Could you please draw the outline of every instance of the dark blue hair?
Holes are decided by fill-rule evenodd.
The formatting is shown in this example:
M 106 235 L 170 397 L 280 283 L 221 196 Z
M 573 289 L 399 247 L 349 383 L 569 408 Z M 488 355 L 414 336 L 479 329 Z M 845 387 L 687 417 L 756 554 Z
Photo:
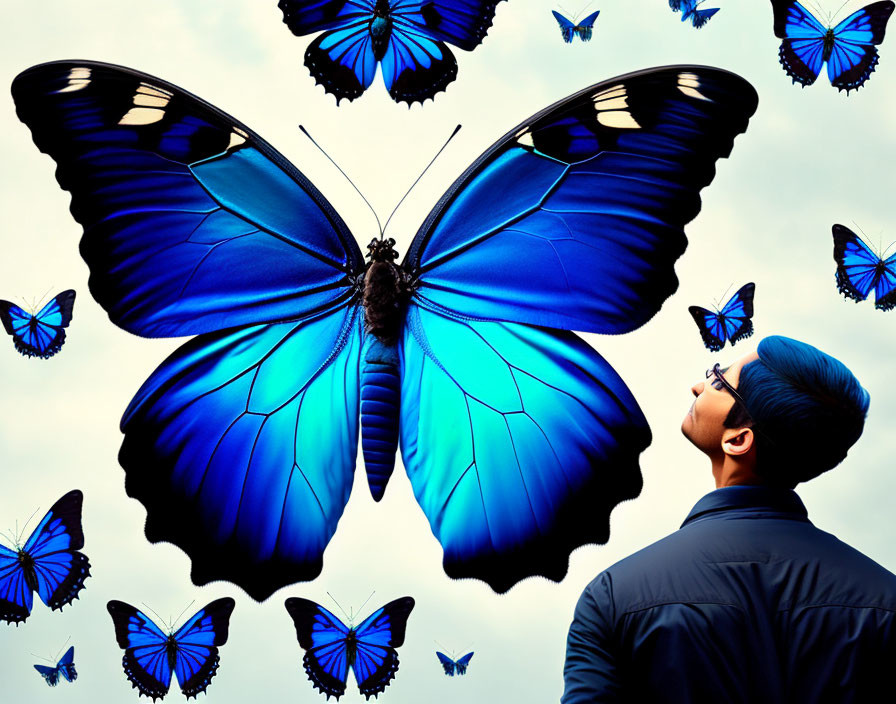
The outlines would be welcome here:
M 782 336 L 771 336 L 763 339 L 757 349 L 759 359 L 745 365 L 741 370 L 737 388 L 754 422 L 757 453 L 756 472 L 771 483 L 792 487 L 833 468 L 845 458 L 848 450 L 861 435 L 870 400 L 868 393 L 844 364 L 810 345 Z M 739 404 L 735 404 L 725 422 L 726 428 L 746 425 Z

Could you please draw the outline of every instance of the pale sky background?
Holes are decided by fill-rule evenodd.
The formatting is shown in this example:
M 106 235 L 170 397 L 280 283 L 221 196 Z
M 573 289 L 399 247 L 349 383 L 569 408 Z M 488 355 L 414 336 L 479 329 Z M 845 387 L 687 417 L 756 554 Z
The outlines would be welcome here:
M 323 701 L 301 670 L 302 653 L 282 601 L 290 595 L 312 598 L 332 609 L 325 591 L 355 609 L 376 589 L 364 612 L 405 594 L 416 598 L 397 677 L 379 699 L 392 704 L 559 700 L 566 634 L 578 594 L 601 569 L 676 529 L 696 500 L 713 488 L 708 462 L 678 432 L 691 400 L 690 387 L 714 361 L 728 362 L 752 350 L 763 335 L 786 334 L 812 343 L 846 362 L 872 395 L 864 436 L 841 467 L 799 489 L 813 521 L 896 571 L 893 511 L 896 477 L 892 460 L 896 315 L 844 300 L 836 290 L 830 225 L 858 223 L 875 245 L 896 239 L 893 164 L 896 159 L 896 37 L 883 43 L 879 68 L 857 94 L 837 93 L 824 75 L 809 89 L 793 85 L 779 65 L 768 0 L 719 0 L 720 12 L 699 32 L 682 23 L 665 0 L 602 0 L 592 42 L 564 45 L 547 0 L 512 0 L 500 3 L 490 35 L 472 54 L 458 50 L 459 79 L 422 108 L 393 104 L 378 78 L 364 97 L 339 107 L 308 74 L 301 61 L 309 39 L 291 35 L 274 0 L 40 0 L 1 0 L 0 85 L 33 64 L 59 59 L 93 59 L 132 67 L 179 85 L 245 122 L 297 165 L 324 192 L 363 244 L 376 234 L 373 219 L 355 193 L 297 129 L 299 121 L 330 151 L 384 218 L 458 122 L 465 127 L 399 211 L 390 229 L 403 253 L 425 215 L 457 175 L 494 140 L 534 112 L 592 83 L 654 65 L 696 63 L 724 67 L 749 79 L 760 95 L 759 110 L 703 195 L 704 210 L 686 230 L 691 244 L 676 266 L 681 288 L 646 327 L 619 338 L 587 336 L 629 384 L 650 422 L 655 440 L 642 457 L 644 492 L 613 511 L 609 544 L 577 549 L 562 584 L 529 578 L 501 597 L 480 581 L 450 581 L 441 570 L 441 551 L 399 465 L 381 504 L 372 502 L 361 471 L 318 580 L 282 589 L 260 605 L 226 582 L 193 587 L 186 555 L 170 544 L 150 545 L 143 536 L 144 508 L 124 492 L 124 474 L 117 462 L 119 416 L 144 379 L 181 341 L 139 339 L 115 327 L 88 293 L 88 269 L 77 252 L 81 229 L 68 213 L 69 195 L 55 183 L 53 160 L 37 151 L 7 92 L 0 102 L 0 297 L 18 302 L 74 287 L 78 294 L 65 348 L 52 360 L 25 359 L 0 335 L 0 529 L 11 528 L 75 487 L 84 491 L 85 550 L 93 570 L 80 599 L 60 614 L 36 601 L 32 616 L 20 627 L 0 625 L 0 700 L 7 702 L 125 703 L 138 697 L 126 679 L 105 603 L 110 599 L 149 604 L 166 618 L 229 594 L 237 601 L 219 670 L 206 695 L 218 703 Z M 714 355 L 705 350 L 686 306 L 708 304 L 749 281 L 756 281 L 756 336 Z M 79 680 L 50 689 L 32 668 L 36 654 L 51 657 L 71 635 Z M 436 661 L 433 639 L 456 651 L 476 650 L 467 677 L 447 679 Z M 351 679 L 343 703 L 363 701 Z M 565 0 L 564 8 L 574 14 L 583 3 Z M 174 683 L 167 700 L 183 700 Z M 851 1 L 839 17 L 865 4 Z M 819 0 L 832 12 L 840 0 Z

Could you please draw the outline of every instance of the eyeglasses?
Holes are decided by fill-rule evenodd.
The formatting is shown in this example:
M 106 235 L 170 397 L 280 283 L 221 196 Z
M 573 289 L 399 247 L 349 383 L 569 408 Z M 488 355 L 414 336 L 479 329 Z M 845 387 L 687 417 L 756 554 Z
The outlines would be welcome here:
M 714 366 L 706 371 L 706 378 L 714 377 L 721 386 L 717 386 L 713 382 L 713 386 L 719 390 L 723 388 L 728 391 L 741 406 L 746 413 L 751 423 L 754 423 L 744 400 L 732 385 L 724 377 L 720 368 L 720 364 L 716 363 Z

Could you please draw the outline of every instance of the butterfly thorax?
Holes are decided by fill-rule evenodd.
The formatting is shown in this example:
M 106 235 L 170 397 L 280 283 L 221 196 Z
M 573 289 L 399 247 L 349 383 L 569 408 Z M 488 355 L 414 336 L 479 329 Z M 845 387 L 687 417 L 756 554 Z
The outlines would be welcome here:
M 373 16 L 369 29 L 371 38 L 373 53 L 376 60 L 381 62 L 388 48 L 392 27 L 391 9 L 388 0 L 377 0 L 374 9 Z
M 394 346 L 397 341 L 410 288 L 403 272 L 394 262 L 398 255 L 394 247 L 394 239 L 375 239 L 368 245 L 370 262 L 364 276 L 362 299 L 365 310 L 365 326 L 367 331 L 387 346 Z
M 345 641 L 346 647 L 346 657 L 347 663 L 352 664 L 355 662 L 357 647 L 357 641 L 355 629 L 350 629 Z
M 37 582 L 34 568 L 35 562 L 34 558 L 27 552 L 23 549 L 18 550 L 18 562 L 24 573 L 25 579 L 27 586 L 33 590 L 37 590 Z
M 828 61 L 830 58 L 836 41 L 834 31 L 832 28 L 828 28 L 823 38 L 823 54 L 822 61 Z
M 166 654 L 170 670 L 174 670 L 176 663 L 178 646 L 174 634 L 169 634 L 166 641 Z

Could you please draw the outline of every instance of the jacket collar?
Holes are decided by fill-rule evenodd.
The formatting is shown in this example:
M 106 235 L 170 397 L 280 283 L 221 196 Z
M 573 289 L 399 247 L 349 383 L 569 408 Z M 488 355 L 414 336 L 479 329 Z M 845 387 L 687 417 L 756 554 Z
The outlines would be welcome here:
M 718 489 L 706 495 L 698 501 L 683 523 L 682 527 L 699 520 L 717 518 L 777 517 L 808 522 L 808 518 L 806 508 L 794 490 L 773 487 L 740 485 Z

